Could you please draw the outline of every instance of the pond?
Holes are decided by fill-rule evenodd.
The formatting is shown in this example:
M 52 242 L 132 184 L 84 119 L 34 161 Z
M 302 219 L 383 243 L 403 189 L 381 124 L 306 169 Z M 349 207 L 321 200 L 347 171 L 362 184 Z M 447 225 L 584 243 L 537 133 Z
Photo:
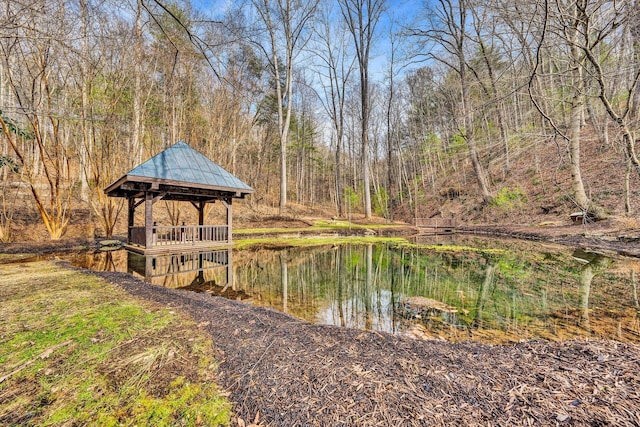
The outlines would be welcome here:
M 603 338 L 640 343 L 640 310 L 637 285 L 640 260 L 624 258 L 613 259 L 596 252 L 588 252 L 559 246 L 512 240 L 485 239 L 472 237 L 438 240 L 434 237 L 408 247 L 377 245 L 328 245 L 314 248 L 223 250 L 152 256 L 144 256 L 123 250 L 66 256 L 73 264 L 93 269 L 128 272 L 156 285 L 214 294 L 273 308 L 312 322 L 454 341 L 469 340 L 502 343 L 533 339 L 563 340 L 578 337 Z

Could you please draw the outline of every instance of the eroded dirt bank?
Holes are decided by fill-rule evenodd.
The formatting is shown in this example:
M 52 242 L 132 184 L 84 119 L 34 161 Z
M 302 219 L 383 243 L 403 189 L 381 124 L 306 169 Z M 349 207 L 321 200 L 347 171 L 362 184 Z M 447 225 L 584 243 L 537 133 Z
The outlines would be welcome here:
M 486 425 L 597 425 L 640 426 L 640 346 L 602 341 L 526 342 L 505 346 L 495 346 L 477 343 L 450 343 L 439 341 L 426 341 L 374 332 L 309 324 L 278 312 L 216 297 L 152 286 L 123 273 L 93 273 L 120 285 L 130 293 L 183 311 L 191 316 L 212 336 L 220 363 L 218 383 L 229 391 L 237 414 L 245 420 L 253 420 L 257 412 L 265 424 L 277 426 L 361 426 Z

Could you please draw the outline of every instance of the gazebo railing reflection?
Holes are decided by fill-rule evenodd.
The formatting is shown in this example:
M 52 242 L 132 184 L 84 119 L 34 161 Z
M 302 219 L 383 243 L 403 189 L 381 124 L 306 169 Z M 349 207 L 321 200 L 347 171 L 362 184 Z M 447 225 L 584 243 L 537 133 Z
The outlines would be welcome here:
M 153 282 L 157 279 L 173 276 L 196 273 L 196 279 L 190 279 L 189 283 L 203 279 L 203 272 L 220 268 L 226 268 L 227 272 L 227 283 L 231 285 L 233 283 L 232 264 L 232 250 L 230 249 L 204 251 L 182 252 L 156 255 L 150 254 L 145 255 L 134 252 L 128 251 L 127 269 L 130 274 L 137 274 L 144 277 L 145 281 Z

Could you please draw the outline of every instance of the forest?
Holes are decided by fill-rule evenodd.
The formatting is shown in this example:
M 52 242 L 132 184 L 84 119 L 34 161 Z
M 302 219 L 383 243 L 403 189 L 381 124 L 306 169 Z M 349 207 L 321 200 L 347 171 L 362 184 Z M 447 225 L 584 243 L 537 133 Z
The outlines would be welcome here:
M 502 222 L 514 214 L 588 212 L 592 218 L 637 214 L 640 167 L 636 138 L 640 115 L 640 4 L 635 1 L 575 0 L 426 0 L 420 3 L 395 0 L 251 0 L 219 2 L 152 0 L 4 0 L 0 14 L 0 241 L 11 241 L 13 224 L 26 208 L 32 209 L 52 240 L 61 239 L 76 212 L 87 209 L 103 235 L 112 235 L 124 203 L 106 197 L 103 189 L 130 169 L 178 141 L 186 142 L 256 189 L 244 204 L 254 208 L 267 206 L 286 216 L 291 205 L 322 208 L 335 218 L 358 214 L 410 222 L 420 216 L 464 217 L 484 221 Z

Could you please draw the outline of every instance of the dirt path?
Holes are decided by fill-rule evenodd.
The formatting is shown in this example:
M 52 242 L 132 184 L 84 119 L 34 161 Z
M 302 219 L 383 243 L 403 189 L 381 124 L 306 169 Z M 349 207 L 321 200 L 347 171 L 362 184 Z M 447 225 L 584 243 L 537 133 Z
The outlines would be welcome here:
M 229 391 L 236 413 L 245 420 L 253 420 L 257 412 L 264 424 L 276 426 L 386 426 L 483 425 L 640 426 L 640 347 L 612 342 L 589 341 L 551 342 L 526 342 L 508 346 L 418 340 L 381 333 L 309 324 L 278 312 L 216 297 L 152 286 L 122 273 L 93 273 L 120 285 L 130 293 L 183 311 L 194 318 L 212 337 L 220 361 L 218 383 Z

